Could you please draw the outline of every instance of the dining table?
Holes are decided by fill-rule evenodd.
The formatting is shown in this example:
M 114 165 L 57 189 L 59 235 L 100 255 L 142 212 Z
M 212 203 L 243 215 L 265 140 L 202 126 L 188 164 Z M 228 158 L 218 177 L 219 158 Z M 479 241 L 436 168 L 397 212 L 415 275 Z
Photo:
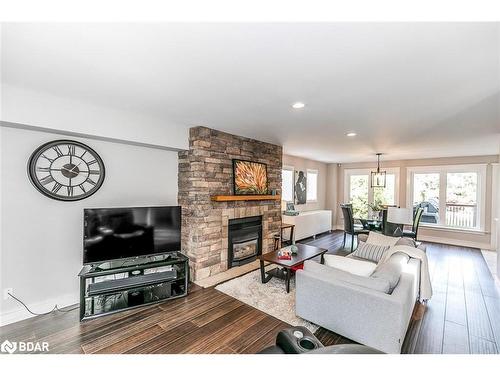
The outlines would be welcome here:
M 382 220 L 376 219 L 369 219 L 360 218 L 356 219 L 359 220 L 362 224 L 364 229 L 366 229 L 371 231 L 382 232 Z

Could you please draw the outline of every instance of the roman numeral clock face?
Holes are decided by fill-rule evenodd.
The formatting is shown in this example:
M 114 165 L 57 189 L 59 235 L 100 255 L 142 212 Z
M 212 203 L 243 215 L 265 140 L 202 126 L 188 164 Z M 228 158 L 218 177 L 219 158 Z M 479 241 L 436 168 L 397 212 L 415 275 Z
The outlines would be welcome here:
M 82 143 L 74 141 L 64 140 L 60 140 L 47 143 L 39 147 L 31 156 L 28 165 L 28 172 L 31 181 L 38 190 L 45 195 L 54 199 L 66 201 L 75 201 L 88 197 L 97 191 L 103 183 L 105 174 L 104 162 L 94 150 Z

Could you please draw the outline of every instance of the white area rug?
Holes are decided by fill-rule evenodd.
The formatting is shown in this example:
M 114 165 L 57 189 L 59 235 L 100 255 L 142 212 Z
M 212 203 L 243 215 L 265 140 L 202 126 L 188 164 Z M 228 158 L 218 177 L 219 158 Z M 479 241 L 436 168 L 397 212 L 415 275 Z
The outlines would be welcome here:
M 293 326 L 304 326 L 314 333 L 319 327 L 295 315 L 295 279 L 293 276 L 290 282 L 290 293 L 286 293 L 285 284 L 284 280 L 275 277 L 265 284 L 261 284 L 260 270 L 256 270 L 240 277 L 228 281 L 215 287 L 215 289 L 243 302 Z

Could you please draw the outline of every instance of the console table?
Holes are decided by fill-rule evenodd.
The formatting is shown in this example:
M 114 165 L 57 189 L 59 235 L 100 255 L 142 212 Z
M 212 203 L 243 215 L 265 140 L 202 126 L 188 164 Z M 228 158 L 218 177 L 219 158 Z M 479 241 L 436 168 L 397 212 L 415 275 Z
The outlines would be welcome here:
M 332 212 L 329 210 L 316 210 L 312 211 L 302 211 L 296 216 L 282 215 L 282 222 L 285 224 L 290 224 L 295 226 L 294 236 L 294 240 L 297 241 L 305 238 L 314 236 L 321 233 L 330 231 L 332 223 Z
M 95 265 L 85 265 L 79 273 L 80 281 L 80 320 L 88 319 L 170 299 L 187 296 L 189 276 L 188 258 L 180 252 L 173 252 L 159 255 L 146 256 L 130 259 L 120 259 Z

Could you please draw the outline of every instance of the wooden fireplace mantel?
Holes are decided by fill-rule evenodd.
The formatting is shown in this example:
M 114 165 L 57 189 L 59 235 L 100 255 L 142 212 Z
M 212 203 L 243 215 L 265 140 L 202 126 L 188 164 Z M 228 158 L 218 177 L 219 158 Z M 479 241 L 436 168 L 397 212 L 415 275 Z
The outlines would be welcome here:
M 211 197 L 211 200 L 217 202 L 241 201 L 256 201 L 271 200 L 280 201 L 282 196 L 278 195 L 216 195 Z

